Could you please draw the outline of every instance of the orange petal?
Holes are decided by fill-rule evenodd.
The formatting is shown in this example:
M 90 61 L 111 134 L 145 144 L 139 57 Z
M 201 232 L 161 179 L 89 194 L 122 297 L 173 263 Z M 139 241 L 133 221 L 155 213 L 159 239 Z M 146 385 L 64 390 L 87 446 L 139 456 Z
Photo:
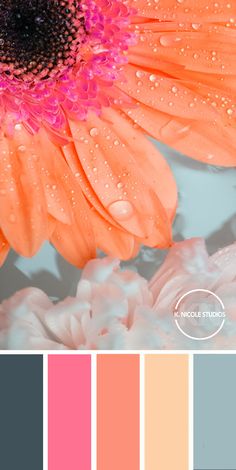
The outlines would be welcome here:
M 0 143 L 0 199 L 1 203 L 0 216 L 0 225 L 3 232 L 10 245 L 19 253 L 25 256 L 31 256 L 35 254 L 44 240 L 47 232 L 47 218 L 46 205 L 40 177 L 40 158 L 37 143 L 37 139 L 30 135 L 21 125 L 17 125 L 15 131 L 13 138 L 3 138 Z
M 150 29 L 149 24 L 143 25 L 139 25 L 139 41 L 137 45 L 129 49 L 129 62 L 139 65 L 145 65 L 152 69 L 158 69 L 165 72 L 183 69 L 213 74 L 232 75 L 236 75 L 236 31 L 221 25 L 209 24 L 181 23 L 181 28 L 177 22 L 168 24 L 167 22 L 153 22 Z
M 116 227 L 108 222 L 96 211 L 92 211 L 91 217 L 93 224 L 95 237 L 97 246 L 108 255 L 124 260 L 130 259 L 136 255 L 138 251 L 140 243 L 138 243 L 134 236 L 130 234 L 126 231 Z
M 140 130 L 137 130 L 137 125 L 133 123 L 131 119 L 123 112 L 109 108 L 104 111 L 104 117 L 115 126 L 118 136 L 123 139 L 126 144 L 132 143 L 133 152 L 136 163 L 142 174 L 146 182 L 153 190 L 157 195 L 166 211 L 169 216 L 170 220 L 173 220 L 176 211 L 177 203 L 177 189 L 174 177 L 165 159 L 153 145 L 145 136 L 141 135 Z
M 8 243 L 1 230 L 0 231 L 0 267 L 3 264 L 9 252 L 10 248 Z
M 93 188 L 81 163 L 79 155 L 74 144 L 70 143 L 63 147 L 63 152 L 66 160 L 73 173 L 76 177 L 76 179 L 79 183 L 85 198 L 87 199 L 90 205 L 96 209 L 102 217 L 108 221 L 109 223 L 118 227 L 118 224 L 115 223 L 111 216 L 107 211 L 102 204 Z M 79 146 L 77 146 L 77 147 L 79 151 Z
M 236 12 L 236 6 L 235 1 L 221 0 L 217 2 L 214 0 L 190 0 L 186 1 L 170 0 L 159 0 L 157 3 L 156 0 L 130 0 L 129 2 L 136 10 L 141 17 L 154 18 L 164 21 L 182 21 L 184 20 L 194 22 L 208 21 L 211 22 L 225 22 L 230 21 L 231 18 L 235 18 Z
M 63 186 L 66 194 L 68 203 L 70 207 L 72 215 L 72 219 L 70 224 L 65 224 L 59 221 L 56 222 L 56 225 L 50 239 L 58 251 L 71 263 L 79 267 L 83 267 L 88 260 L 96 256 L 95 242 L 92 225 L 90 218 L 90 209 L 82 193 L 79 185 L 75 178 L 71 173 L 65 161 L 64 164 L 64 168 L 60 177 L 60 185 Z
M 69 170 L 65 163 L 63 154 L 60 147 L 52 143 L 52 142 L 48 137 L 45 131 L 40 131 L 40 161 L 41 165 L 40 170 L 41 176 L 47 207 L 47 212 L 57 220 L 69 225 L 73 218 L 71 207 L 68 201 L 67 196 L 62 179 L 62 176 L 67 174 Z
M 213 123 L 195 122 L 186 120 L 176 119 L 165 114 L 152 109 L 144 105 L 140 105 L 127 112 L 130 118 L 146 132 L 153 137 L 171 146 L 180 152 L 191 157 L 209 164 L 219 165 L 227 167 L 231 167 L 236 165 L 236 133 L 234 128 L 220 126 Z
M 167 214 L 159 199 L 145 179 L 137 164 L 135 157 L 135 150 L 138 145 L 139 139 L 143 139 L 142 134 L 137 132 L 135 136 L 135 143 L 129 140 L 127 129 L 127 138 L 124 134 L 120 135 L 114 123 L 91 114 L 87 122 L 78 126 L 75 122 L 70 123 L 72 133 L 80 160 L 92 187 L 103 206 L 118 225 L 137 237 L 146 238 L 155 231 L 157 245 L 159 237 L 165 238 L 168 246 L 170 239 L 170 228 Z M 146 152 L 150 151 L 148 146 Z
M 157 72 L 141 70 L 137 67 L 129 64 L 125 68 L 125 73 L 126 81 L 118 84 L 119 88 L 137 101 L 157 110 L 164 112 L 170 115 L 183 118 L 207 121 L 209 120 L 218 119 L 218 115 L 214 108 L 208 104 L 202 96 L 183 85 L 179 82 L 177 84 L 175 79 L 168 78 Z
M 90 218 L 92 222 L 96 246 L 111 256 L 120 258 L 121 259 L 128 259 L 136 255 L 139 245 L 134 236 L 123 230 L 118 226 L 107 212 L 100 202 L 89 181 L 84 171 L 75 148 L 74 144 L 68 144 L 63 149 L 68 164 L 76 176 L 76 178 L 79 182 L 83 192 L 86 197 L 95 210 L 90 210 Z

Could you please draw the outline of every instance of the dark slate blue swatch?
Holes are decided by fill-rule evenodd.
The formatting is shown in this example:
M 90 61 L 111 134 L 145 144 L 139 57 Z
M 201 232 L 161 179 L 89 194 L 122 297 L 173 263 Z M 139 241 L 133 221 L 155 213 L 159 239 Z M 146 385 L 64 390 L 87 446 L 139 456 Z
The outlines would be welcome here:
M 194 470 L 236 470 L 236 434 L 235 430 L 236 426 L 236 354 L 226 354 L 222 355 L 218 354 L 196 355 L 194 358 Z
M 10 355 L 0 354 L 0 463 L 1 470 L 43 470 L 43 356 L 39 355 Z

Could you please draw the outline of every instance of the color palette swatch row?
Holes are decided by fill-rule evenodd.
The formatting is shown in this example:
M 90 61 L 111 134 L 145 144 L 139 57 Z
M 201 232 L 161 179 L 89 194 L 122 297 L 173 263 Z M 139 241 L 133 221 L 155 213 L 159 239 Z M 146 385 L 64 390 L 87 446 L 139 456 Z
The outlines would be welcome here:
M 0 436 L 1 468 L 8 470 L 22 469 L 27 470 L 213 470 L 236 470 L 235 438 L 236 418 L 236 354 L 98 354 L 0 355 Z

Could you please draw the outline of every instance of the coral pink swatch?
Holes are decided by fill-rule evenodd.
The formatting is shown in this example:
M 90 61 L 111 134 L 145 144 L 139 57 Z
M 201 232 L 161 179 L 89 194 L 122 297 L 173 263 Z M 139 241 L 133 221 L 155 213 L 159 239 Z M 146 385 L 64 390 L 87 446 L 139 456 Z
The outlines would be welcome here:
M 49 435 L 49 466 L 48 470 L 91 470 L 91 360 L 89 355 L 49 355 L 48 366 L 48 403 Z
M 139 355 L 117 355 L 98 355 L 97 362 L 97 470 L 139 470 L 139 373 Z

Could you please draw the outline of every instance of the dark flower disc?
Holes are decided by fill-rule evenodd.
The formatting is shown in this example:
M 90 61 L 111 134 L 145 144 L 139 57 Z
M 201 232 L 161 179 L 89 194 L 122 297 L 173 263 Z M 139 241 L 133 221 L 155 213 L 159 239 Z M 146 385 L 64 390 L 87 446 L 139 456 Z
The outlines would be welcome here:
M 19 78 L 29 79 L 29 77 L 33 77 L 48 78 L 58 68 L 72 65 L 76 59 L 76 51 L 82 36 L 77 34 L 79 29 L 84 26 L 83 16 L 80 11 L 79 2 L 76 0 L 31 0 L 27 1 L 21 0 L 0 0 L 0 49 L 1 65 L 6 74 Z

